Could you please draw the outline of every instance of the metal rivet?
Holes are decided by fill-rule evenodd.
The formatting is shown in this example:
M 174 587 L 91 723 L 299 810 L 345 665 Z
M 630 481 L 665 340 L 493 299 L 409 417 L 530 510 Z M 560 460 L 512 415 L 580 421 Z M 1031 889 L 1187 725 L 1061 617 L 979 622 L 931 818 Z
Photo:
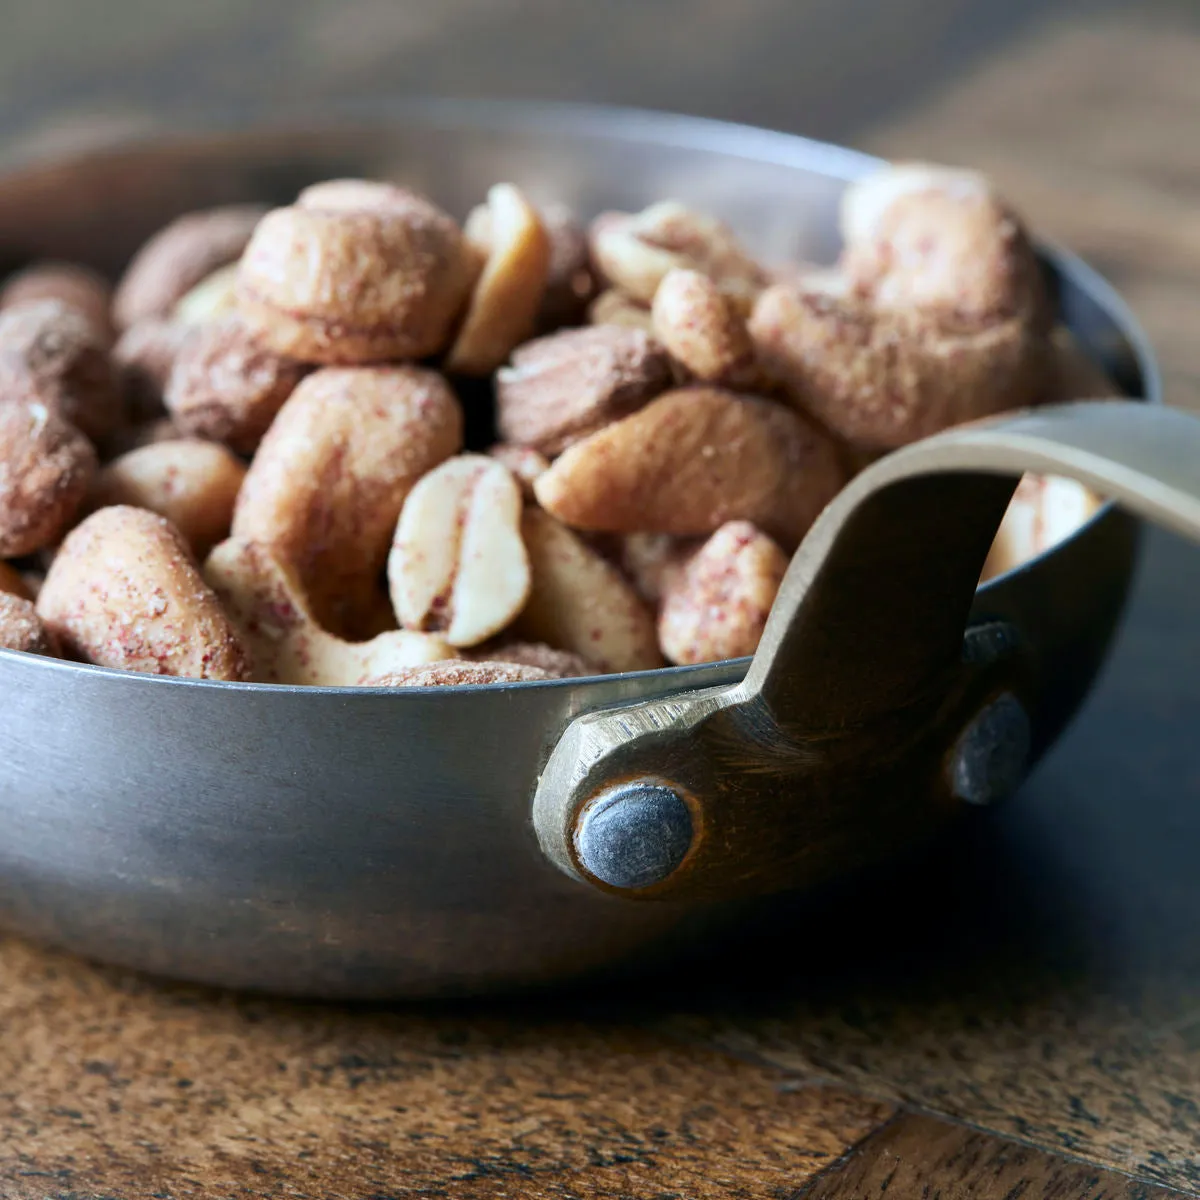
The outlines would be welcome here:
M 1020 648 L 1020 636 L 1016 628 L 1008 622 L 996 620 L 983 622 L 970 627 L 965 631 L 962 655 L 964 663 L 985 665 L 1013 655 Z
M 648 887 L 669 877 L 685 858 L 695 835 L 691 815 L 685 800 L 669 786 L 649 781 L 637 781 L 616 786 L 591 800 L 577 818 L 573 841 L 580 864 L 595 878 L 614 887 L 633 889 Z
M 976 715 L 961 734 L 952 751 L 949 765 L 951 790 L 958 799 L 976 805 L 989 805 L 1005 799 L 1015 791 L 1023 779 L 1031 748 L 1031 724 L 1024 706 L 1012 693 L 1005 692 L 995 698 Z

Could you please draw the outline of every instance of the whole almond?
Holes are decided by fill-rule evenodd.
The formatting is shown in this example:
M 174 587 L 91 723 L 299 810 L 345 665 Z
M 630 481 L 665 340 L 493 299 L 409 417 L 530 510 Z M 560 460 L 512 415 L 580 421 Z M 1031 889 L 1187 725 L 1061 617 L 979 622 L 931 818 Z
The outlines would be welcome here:
M 506 440 L 532 447 L 551 457 L 611 422 L 628 415 L 671 386 L 673 379 L 670 361 L 664 350 L 642 330 L 613 326 L 600 326 L 564 331 L 526 343 L 514 352 L 511 365 L 497 372 L 495 387 L 498 431 Z
M 520 610 L 529 594 L 530 568 L 520 531 L 522 495 L 514 476 L 499 462 L 484 455 L 463 455 L 444 462 L 422 478 L 405 498 L 388 561 L 388 580 L 397 618 L 404 629 L 442 632 L 448 642 L 456 646 L 474 646 L 508 625 Z
M 710 278 L 697 271 L 673 269 L 665 276 L 656 293 L 651 311 L 654 335 L 674 360 L 695 380 L 743 390 L 752 390 L 758 381 L 755 346 L 747 330 L 743 316 Z
M 845 480 L 836 445 L 825 433 L 794 411 L 773 402 L 706 387 L 676 389 L 567 449 L 533 485 L 542 507 L 562 521 L 580 529 L 615 532 L 657 532 L 683 536 L 711 534 L 728 520 L 748 519 L 788 548 L 794 547 Z

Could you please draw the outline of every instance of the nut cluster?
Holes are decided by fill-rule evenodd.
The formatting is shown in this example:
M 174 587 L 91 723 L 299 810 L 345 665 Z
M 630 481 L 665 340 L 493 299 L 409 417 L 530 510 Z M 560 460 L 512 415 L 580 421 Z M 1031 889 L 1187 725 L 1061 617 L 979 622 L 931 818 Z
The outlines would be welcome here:
M 140 672 L 297 685 L 403 687 L 548 680 L 736 658 L 754 653 L 794 549 L 858 462 L 954 423 L 1083 391 L 1102 393 L 1107 384 L 1054 325 L 1033 251 L 1019 220 L 980 175 L 903 164 L 850 187 L 842 211 L 845 250 L 835 267 L 765 266 L 719 220 L 668 199 L 637 213 L 601 213 L 587 227 L 562 206 L 538 207 L 513 183 L 496 184 L 461 226 L 429 199 L 397 184 L 345 178 L 313 184 L 286 207 L 231 206 L 183 215 L 146 241 L 114 288 L 82 264 L 34 263 L 0 288 L 0 646 Z M 1038 551 L 1091 512 L 1091 500 L 1052 482 L 1028 480 L 1017 496 L 988 566 L 992 574 Z M 466 438 L 491 420 L 496 440 Z

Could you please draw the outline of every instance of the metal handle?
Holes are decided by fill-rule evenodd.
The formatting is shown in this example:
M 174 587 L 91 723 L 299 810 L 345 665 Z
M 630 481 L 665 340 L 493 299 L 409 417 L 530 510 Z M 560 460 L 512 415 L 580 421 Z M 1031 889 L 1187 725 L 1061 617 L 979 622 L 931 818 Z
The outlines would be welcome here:
M 534 801 L 534 823 L 544 853 L 562 870 L 605 890 L 638 898 L 728 898 L 814 883 L 927 834 L 979 786 L 979 771 L 1019 775 L 1028 746 L 1021 651 L 1001 638 L 964 644 L 964 630 L 983 563 L 1019 476 L 1026 471 L 1070 476 L 1164 526 L 1200 541 L 1200 420 L 1175 410 L 1133 402 L 1099 401 L 1051 407 L 951 430 L 892 454 L 860 474 L 823 513 L 792 560 L 751 668 L 741 684 L 582 715 L 567 728 L 546 765 Z

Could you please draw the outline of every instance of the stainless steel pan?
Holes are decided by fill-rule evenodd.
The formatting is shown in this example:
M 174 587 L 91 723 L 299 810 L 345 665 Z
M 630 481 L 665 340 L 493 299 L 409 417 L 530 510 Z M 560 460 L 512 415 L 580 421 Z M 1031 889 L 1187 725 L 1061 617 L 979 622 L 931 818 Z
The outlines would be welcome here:
M 1125 306 L 1093 272 L 1066 253 L 1046 254 L 1071 329 L 1132 395 L 1149 401 L 1052 410 L 952 432 L 891 456 L 864 473 L 832 506 L 798 552 L 756 659 L 590 680 L 432 691 L 311 690 L 150 678 L 0 651 L 0 923 L 101 959 L 186 978 L 297 994 L 377 998 L 467 992 L 558 980 L 695 940 L 736 915 L 744 899 L 831 880 L 926 836 L 968 807 L 1001 797 L 1065 726 L 1099 667 L 1127 590 L 1136 548 L 1136 521 L 1111 505 L 1056 550 L 976 591 L 980 566 L 1018 473 L 1027 467 L 1076 475 L 1178 529 L 1200 531 L 1200 423 L 1156 406 L 1161 386 L 1152 357 Z M 144 237 L 179 210 L 236 199 L 288 200 L 305 182 L 342 173 L 402 177 L 463 214 L 497 178 L 511 178 L 587 213 L 677 196 L 725 216 L 765 257 L 833 258 L 837 200 L 845 182 L 873 165 L 862 155 L 780 134 L 655 114 L 528 106 L 435 103 L 398 106 L 373 122 L 322 130 L 186 134 L 58 163 L 24 163 L 0 181 L 0 266 L 50 254 L 116 270 Z

